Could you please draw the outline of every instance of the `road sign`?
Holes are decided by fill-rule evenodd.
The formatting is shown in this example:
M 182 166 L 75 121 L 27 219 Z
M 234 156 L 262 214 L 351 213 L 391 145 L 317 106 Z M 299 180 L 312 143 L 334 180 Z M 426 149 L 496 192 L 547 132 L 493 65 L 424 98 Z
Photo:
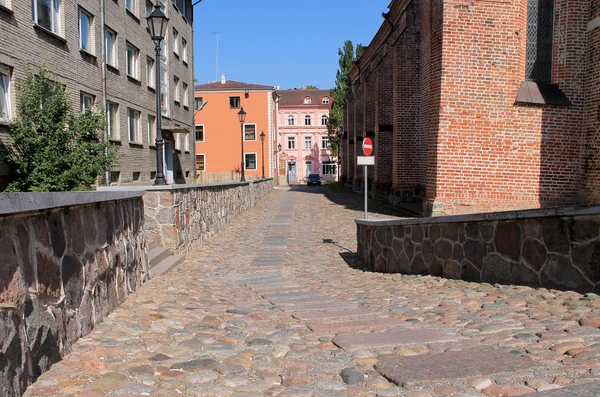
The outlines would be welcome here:
M 372 154 L 373 150 L 373 144 L 371 139 L 369 138 L 367 138 L 363 140 L 362 148 L 363 146 L 363 152 L 365 156 L 369 156 Z
M 366 166 L 371 165 L 375 165 L 375 157 L 369 156 L 357 156 L 357 165 L 361 165 Z

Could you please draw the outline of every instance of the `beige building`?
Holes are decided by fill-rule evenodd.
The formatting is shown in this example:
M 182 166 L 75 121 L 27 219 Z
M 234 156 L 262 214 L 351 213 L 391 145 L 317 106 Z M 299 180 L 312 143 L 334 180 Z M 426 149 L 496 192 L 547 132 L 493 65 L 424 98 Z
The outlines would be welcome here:
M 165 138 L 165 174 L 169 183 L 193 181 L 195 176 L 195 158 L 192 131 L 194 107 L 193 94 L 193 13 L 191 0 L 160 0 L 169 19 L 168 31 L 160 59 L 156 60 L 154 45 L 147 30 L 145 17 L 152 11 L 154 1 L 139 0 L 0 0 L 0 30 L 1 34 L 0 57 L 0 137 L 4 136 L 10 120 L 16 116 L 16 102 L 15 81 L 24 76 L 26 62 L 36 66 L 43 64 L 59 77 L 77 111 L 92 106 L 105 107 L 107 116 L 107 138 L 117 145 L 119 158 L 110 175 L 112 184 L 149 181 L 155 177 L 156 165 L 155 138 L 156 102 L 155 72 L 161 70 L 161 87 L 162 121 Z M 10 171 L 4 167 L 0 172 L 0 179 Z

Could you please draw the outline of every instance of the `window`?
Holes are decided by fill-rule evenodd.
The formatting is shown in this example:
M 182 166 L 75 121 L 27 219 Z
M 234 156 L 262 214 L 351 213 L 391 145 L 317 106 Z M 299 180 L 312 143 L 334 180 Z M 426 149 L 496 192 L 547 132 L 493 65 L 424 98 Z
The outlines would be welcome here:
M 324 126 L 328 125 L 328 117 L 327 115 L 323 115 L 321 119 L 321 125 L 326 125 Z
M 174 54 L 178 56 L 179 54 L 179 31 L 178 33 L 177 29 L 173 28 L 173 50 Z
M 184 143 L 184 148 L 185 152 L 189 153 L 190 151 L 190 140 L 188 134 L 183 134 L 182 139 L 183 137 Z
M 120 179 L 120 171 L 111 171 L 110 174 L 110 179 L 111 183 L 118 183 Z
M 140 128 L 140 112 L 136 110 L 132 109 L 128 109 L 128 120 L 129 142 L 141 143 Z
M 247 141 L 255 141 L 256 139 L 256 124 L 244 124 L 244 140 Z
M 10 83 L 10 69 L 4 65 L 0 65 L 0 121 L 4 121 L 6 122 L 11 120 L 11 106 Z
M 307 176 L 312 173 L 312 161 L 306 161 L 305 164 L 305 175 Z
M 257 168 L 257 159 L 256 161 L 257 156 L 256 153 L 246 153 L 244 154 L 245 158 L 245 169 L 250 170 L 256 170 Z
M 198 142 L 204 142 L 205 140 L 204 129 L 204 125 L 195 125 L 195 140 Z
M 166 63 L 168 59 L 168 42 L 167 38 L 168 34 L 168 30 L 165 31 L 165 36 L 164 40 L 160 42 L 160 48 L 161 62 L 162 62 Z
M 82 92 L 80 94 L 80 111 L 83 113 L 91 109 L 95 102 L 95 96 Z
M 117 46 L 116 42 L 117 38 L 117 33 L 107 27 L 105 33 L 105 49 L 106 53 L 105 55 L 107 64 L 116 68 L 117 66 L 117 58 L 116 56 Z
M 169 108 L 170 110 L 169 103 L 169 82 L 167 78 L 168 76 L 166 66 L 161 63 L 160 71 L 161 75 L 160 99 L 161 103 L 161 114 L 166 117 L 170 116 L 169 115 Z
M 92 33 L 93 21 L 93 17 L 89 14 L 81 9 L 79 11 L 79 35 L 80 49 L 90 53 L 93 52 L 92 43 L 93 31 Z
M 153 58 L 147 57 L 146 70 L 147 82 L 147 86 L 153 88 L 155 88 L 155 81 L 156 77 L 155 72 L 156 74 L 155 67 L 155 62 Z
M 181 135 L 183 134 L 174 134 L 175 145 L 175 150 L 180 151 L 181 151 L 182 147 L 181 142 L 182 137 Z
M 156 117 L 152 115 L 148 115 L 147 121 L 148 135 L 148 141 L 150 146 L 154 146 L 155 145 L 156 135 Z
M 308 96 L 304 98 L 303 103 L 306 104 L 311 104 L 312 102 L 312 98 Z
M 231 97 L 229 98 L 230 102 L 230 108 L 240 108 L 240 97 Z
M 125 0 L 125 6 L 128 11 L 135 15 L 136 14 L 135 9 L 136 4 L 136 0 Z
M 550 83 L 552 70 L 554 7 L 554 0 L 528 0 L 527 26 L 526 49 L 526 79 L 530 81 Z
M 189 105 L 188 85 L 186 83 L 182 83 L 183 91 L 183 106 L 187 108 Z
M 145 17 L 148 17 L 151 13 L 153 11 L 154 7 L 153 3 L 149 0 L 146 0 L 145 11 Z
M 293 115 L 289 115 L 288 118 L 288 126 L 294 126 L 295 122 L 295 119 Z
M 58 35 L 62 34 L 61 33 L 61 0 L 33 0 L 33 12 L 34 22 L 38 25 Z
M 203 98 L 201 97 L 197 97 L 195 98 L 194 99 L 194 110 L 201 110 L 203 103 Z
M 306 150 L 310 150 L 312 147 L 312 137 L 310 136 L 305 136 L 304 139 L 304 149 Z
M 295 149 L 295 137 L 291 136 L 290 135 L 287 139 L 287 148 L 290 149 Z
M 139 81 L 139 50 L 131 44 L 127 42 L 126 47 L 127 45 L 127 52 L 126 63 L 127 75 Z
M 305 118 L 305 126 L 310 126 L 312 123 L 311 117 L 310 115 L 306 115 Z
M 187 42 L 183 37 L 181 40 L 181 52 L 182 60 L 184 64 L 187 64 L 188 60 L 187 53 Z
M 329 136 L 323 136 L 322 139 L 322 149 L 330 149 L 330 145 Z
M 118 104 L 111 102 L 107 102 L 107 123 L 108 133 L 109 139 L 120 140 L 119 125 L 118 108 L 119 108 Z
M 174 84 L 175 88 L 174 97 L 174 101 L 177 105 L 178 104 L 181 102 L 180 93 L 180 81 L 178 77 L 174 76 Z
M 203 154 L 197 154 L 196 157 L 196 170 L 199 171 L 205 171 L 205 155 Z
M 336 175 L 336 164 L 334 163 L 323 163 L 322 168 L 322 174 L 325 175 Z
M 329 97 L 326 96 L 322 98 L 322 104 L 329 104 L 330 102 L 330 101 Z

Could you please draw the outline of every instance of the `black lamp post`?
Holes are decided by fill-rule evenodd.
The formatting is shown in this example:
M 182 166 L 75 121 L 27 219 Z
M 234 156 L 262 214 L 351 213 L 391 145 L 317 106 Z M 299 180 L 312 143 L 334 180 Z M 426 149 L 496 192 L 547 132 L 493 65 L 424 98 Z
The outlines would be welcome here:
M 238 115 L 241 127 L 241 155 L 242 153 L 241 162 L 241 177 L 240 181 L 243 182 L 245 181 L 244 170 L 245 167 L 244 150 L 243 144 L 244 140 L 244 136 L 243 125 L 246 117 L 246 113 L 243 109 L 243 106 L 238 113 Z
M 157 167 L 157 171 L 154 185 L 167 185 L 163 169 L 164 147 L 164 143 L 161 126 L 161 103 L 160 96 L 161 92 L 160 83 L 160 55 L 161 43 L 165 37 L 169 18 L 161 11 L 161 7 L 157 1 L 154 6 L 152 13 L 146 18 L 148 27 L 150 31 L 151 37 L 155 44 L 155 61 L 156 101 L 156 136 L 155 141 L 156 145 Z
M 265 178 L 264 171 L 264 144 L 265 136 L 264 131 L 262 131 L 260 137 L 261 141 L 262 153 L 262 176 L 263 180 Z

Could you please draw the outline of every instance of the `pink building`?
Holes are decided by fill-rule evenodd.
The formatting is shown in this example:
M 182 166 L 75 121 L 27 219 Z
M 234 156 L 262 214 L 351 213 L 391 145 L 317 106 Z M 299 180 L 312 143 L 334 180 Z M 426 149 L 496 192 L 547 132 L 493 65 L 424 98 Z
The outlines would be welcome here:
M 329 90 L 294 90 L 278 91 L 278 143 L 282 146 L 279 155 L 279 170 L 280 180 L 292 182 L 303 182 L 309 174 L 313 173 L 321 175 L 323 181 L 337 181 L 337 171 L 336 160 L 329 149 L 329 141 L 327 128 L 331 100 Z

